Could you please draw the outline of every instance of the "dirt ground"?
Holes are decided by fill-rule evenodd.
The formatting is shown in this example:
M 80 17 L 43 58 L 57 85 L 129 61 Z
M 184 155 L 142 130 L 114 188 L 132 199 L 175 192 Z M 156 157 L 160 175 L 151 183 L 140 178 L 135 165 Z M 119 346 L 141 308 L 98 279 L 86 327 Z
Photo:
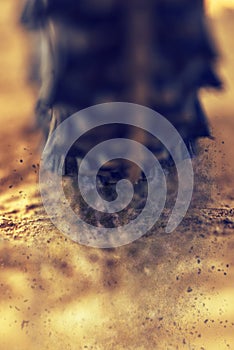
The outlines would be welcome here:
M 222 93 L 203 92 L 203 99 L 212 127 L 215 140 L 203 142 L 201 156 L 195 161 L 196 181 L 196 190 L 192 207 L 180 226 L 172 234 L 165 234 L 163 227 L 157 224 L 150 234 L 127 246 L 110 250 L 101 250 L 78 245 L 65 237 L 54 227 L 45 213 L 40 198 L 38 186 L 38 171 L 40 156 L 40 134 L 34 130 L 33 107 L 36 95 L 26 80 L 28 50 L 26 34 L 17 25 L 20 5 L 13 0 L 3 0 L 0 5 L 0 49 L 0 90 L 1 94 L 0 115 L 1 130 L 0 175 L 0 332 L 0 350 L 78 350 L 82 349 L 105 350 L 155 350 L 176 349 L 213 350 L 234 349 L 234 177 L 233 117 L 234 75 L 234 44 L 232 38 L 234 27 L 234 12 L 228 11 L 216 18 L 213 24 L 214 30 L 221 53 L 220 72 L 226 86 Z

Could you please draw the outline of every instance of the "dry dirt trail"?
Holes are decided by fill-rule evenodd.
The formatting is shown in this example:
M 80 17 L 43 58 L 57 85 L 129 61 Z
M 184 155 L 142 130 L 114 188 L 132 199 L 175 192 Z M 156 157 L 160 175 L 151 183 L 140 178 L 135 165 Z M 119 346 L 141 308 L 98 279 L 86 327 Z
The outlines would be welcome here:
M 199 169 L 197 177 L 198 187 L 194 206 L 176 231 L 165 235 L 163 228 L 157 225 L 151 234 L 127 246 L 111 250 L 102 250 L 81 246 L 64 237 L 51 223 L 41 204 L 38 186 L 38 166 L 40 155 L 37 147 L 40 136 L 33 129 L 33 109 L 34 93 L 25 80 L 27 55 L 25 34 L 17 26 L 19 9 L 14 0 L 3 0 L 0 5 L 1 26 L 0 87 L 1 94 L 0 115 L 0 138 L 1 142 L 0 165 L 0 350 L 84 350 L 159 350 L 174 349 L 215 350 L 234 349 L 234 181 L 233 112 L 234 46 L 232 38 L 234 14 L 230 12 L 216 19 L 215 26 L 217 37 L 223 52 L 221 71 L 226 87 L 222 93 L 209 95 L 204 92 L 204 103 L 209 114 L 216 140 L 205 143 L 201 157 L 195 163 Z M 206 200 L 207 194 L 211 189 L 211 198 Z

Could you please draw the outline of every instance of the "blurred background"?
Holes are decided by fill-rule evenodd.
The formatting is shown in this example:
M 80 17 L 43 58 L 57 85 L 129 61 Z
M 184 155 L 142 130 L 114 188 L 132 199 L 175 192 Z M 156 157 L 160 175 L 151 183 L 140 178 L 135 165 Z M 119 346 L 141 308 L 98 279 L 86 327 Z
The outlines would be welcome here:
M 206 208 L 198 208 L 173 235 L 166 236 L 160 227 L 154 237 L 143 238 L 129 246 L 110 251 L 97 250 L 79 246 L 66 239 L 51 224 L 42 209 L 37 184 L 38 169 L 40 156 L 40 133 L 34 130 L 34 106 L 38 91 L 27 80 L 30 53 L 29 36 L 20 26 L 19 22 L 23 1 L 2 0 L 0 6 L 0 126 L 0 212 L 0 325 L 0 350 L 55 349 L 132 349 L 202 349 L 211 350 L 234 349 L 234 260 L 233 256 L 234 240 L 233 236 L 234 222 L 233 214 L 234 192 L 234 148 L 233 142 L 234 120 L 233 116 L 234 76 L 234 0 L 207 0 L 207 13 L 214 38 L 220 53 L 219 71 L 225 87 L 222 92 L 202 91 L 201 96 L 215 137 L 214 141 L 202 141 L 204 151 L 200 162 L 209 163 L 208 179 L 213 183 L 212 200 Z

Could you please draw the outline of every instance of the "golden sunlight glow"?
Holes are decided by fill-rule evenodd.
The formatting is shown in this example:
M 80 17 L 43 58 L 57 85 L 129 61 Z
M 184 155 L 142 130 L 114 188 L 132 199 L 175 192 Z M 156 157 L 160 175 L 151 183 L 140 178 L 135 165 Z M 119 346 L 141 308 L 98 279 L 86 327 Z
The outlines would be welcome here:
M 215 16 L 216 15 L 220 13 L 223 9 L 228 8 L 233 8 L 234 10 L 234 0 L 206 0 L 207 5 L 207 9 L 208 13 Z

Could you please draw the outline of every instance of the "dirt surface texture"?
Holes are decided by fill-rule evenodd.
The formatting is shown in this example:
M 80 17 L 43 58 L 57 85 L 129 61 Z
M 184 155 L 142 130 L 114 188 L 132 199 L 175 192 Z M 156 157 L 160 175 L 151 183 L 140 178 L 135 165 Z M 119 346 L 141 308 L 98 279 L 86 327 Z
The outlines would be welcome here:
M 79 350 L 83 349 L 92 350 L 175 350 L 215 350 L 234 349 L 234 179 L 233 114 L 234 46 L 232 35 L 234 28 L 234 12 L 227 10 L 213 20 L 214 31 L 221 54 L 219 71 L 224 83 L 223 92 L 203 91 L 202 99 L 210 120 L 215 139 L 201 142 L 201 154 L 194 162 L 196 185 L 193 203 L 186 217 L 174 232 L 166 235 L 163 224 L 158 223 L 148 235 L 128 245 L 113 249 L 97 249 L 80 245 L 69 240 L 53 226 L 41 203 L 38 182 L 38 174 L 40 158 L 40 133 L 34 129 L 34 104 L 36 93 L 26 80 L 28 59 L 27 37 L 18 24 L 20 4 L 12 0 L 3 0 L 0 5 L 1 26 L 0 87 L 1 94 L 0 115 L 0 138 L 1 142 L 0 165 L 0 350 Z

